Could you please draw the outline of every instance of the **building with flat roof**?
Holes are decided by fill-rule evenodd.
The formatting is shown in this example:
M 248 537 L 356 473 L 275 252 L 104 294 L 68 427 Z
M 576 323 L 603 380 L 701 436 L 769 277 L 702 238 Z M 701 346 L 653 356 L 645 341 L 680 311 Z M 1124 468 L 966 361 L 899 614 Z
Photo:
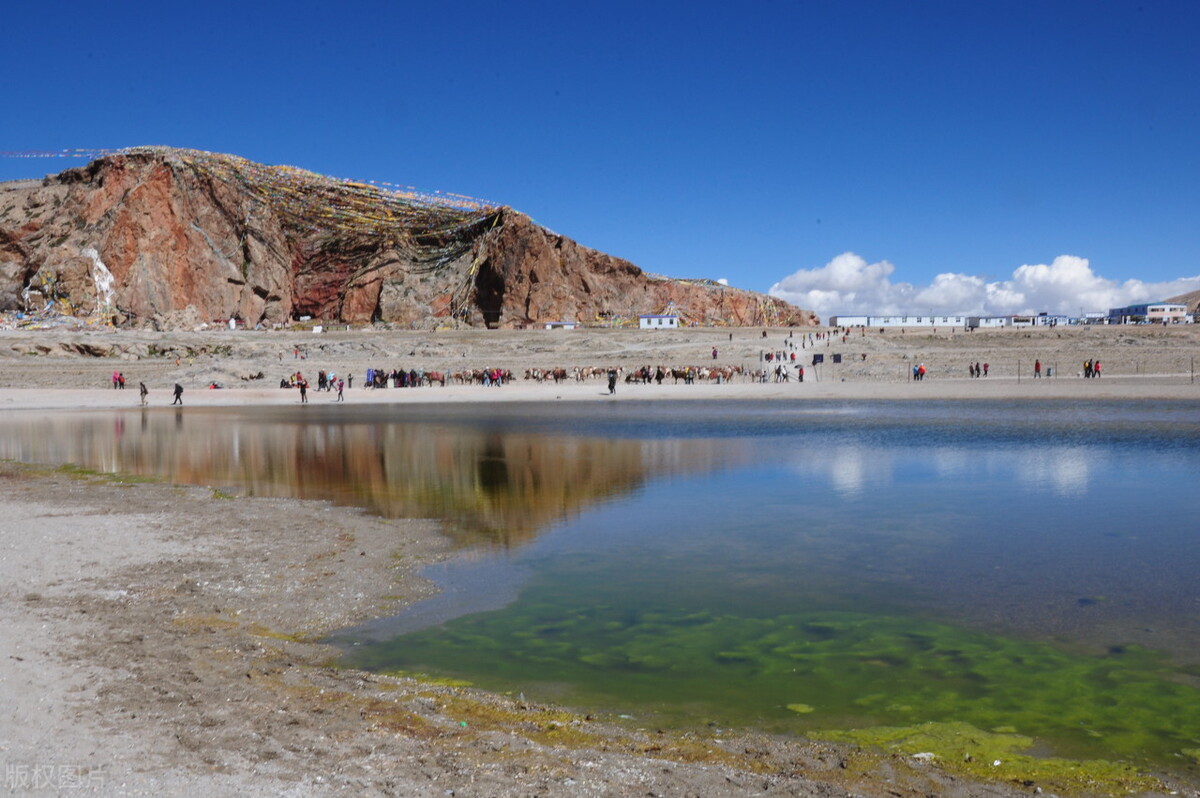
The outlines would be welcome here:
M 966 325 L 968 329 L 989 329 L 1006 327 L 1011 324 L 1011 316 L 969 316 Z
M 1162 302 L 1151 302 L 1109 309 L 1109 323 L 1120 324 L 1145 322 L 1154 323 L 1185 323 L 1191 321 L 1185 304 Z
M 639 329 L 675 329 L 679 327 L 679 316 L 675 315 L 661 315 L 654 314 L 650 315 L 639 315 Z
M 835 327 L 852 327 L 856 326 L 875 327 L 911 327 L 966 326 L 966 317 L 957 315 L 919 315 L 899 314 L 897 315 L 842 315 L 830 317 L 829 324 Z

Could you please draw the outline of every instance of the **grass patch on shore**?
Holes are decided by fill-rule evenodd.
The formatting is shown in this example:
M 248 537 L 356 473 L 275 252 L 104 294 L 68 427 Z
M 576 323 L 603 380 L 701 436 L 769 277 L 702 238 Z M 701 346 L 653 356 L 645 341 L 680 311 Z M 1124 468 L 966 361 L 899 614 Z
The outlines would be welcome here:
M 984 731 L 964 722 L 942 722 L 903 727 L 879 727 L 846 731 L 836 730 L 811 733 L 811 738 L 877 748 L 935 762 L 941 769 L 979 780 L 1004 782 L 1068 793 L 1085 793 L 1091 795 L 1118 795 L 1164 789 L 1161 781 L 1128 764 L 1103 760 L 1078 760 L 1034 757 L 1025 753 L 1035 744 L 1032 738 L 1014 733 Z
M 70 478 L 117 485 L 154 484 L 162 482 L 156 477 L 138 475 L 122 472 L 105 472 L 68 463 L 50 469 L 48 473 L 66 476 Z

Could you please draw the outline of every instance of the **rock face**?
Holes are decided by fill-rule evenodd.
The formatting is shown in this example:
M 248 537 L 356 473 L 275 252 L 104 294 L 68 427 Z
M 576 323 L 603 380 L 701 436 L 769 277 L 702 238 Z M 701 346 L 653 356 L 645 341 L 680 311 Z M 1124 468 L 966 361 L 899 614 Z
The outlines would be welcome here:
M 282 324 L 304 316 L 331 322 L 383 321 L 417 329 L 449 324 L 513 328 L 555 321 L 630 324 L 641 314 L 678 313 L 685 323 L 749 326 L 817 325 L 816 315 L 774 298 L 705 281 L 671 279 L 649 275 L 630 262 L 584 247 L 544 229 L 513 209 L 491 207 L 462 198 L 395 193 L 285 167 L 262 166 L 233 156 L 149 147 L 105 157 L 38 182 L 0 184 L 0 310 L 57 310 L 122 325 L 171 326 L 186 318 L 211 322 L 237 318 L 245 325 Z

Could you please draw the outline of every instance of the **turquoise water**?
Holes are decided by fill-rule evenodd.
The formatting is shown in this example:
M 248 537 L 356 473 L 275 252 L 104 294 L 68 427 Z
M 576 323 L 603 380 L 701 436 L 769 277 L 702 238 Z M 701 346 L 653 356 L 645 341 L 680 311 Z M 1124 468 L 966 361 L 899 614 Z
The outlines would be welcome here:
M 429 570 L 445 591 L 407 612 L 337 634 L 347 665 L 466 679 L 483 686 L 660 724 L 742 726 L 789 732 L 955 720 L 1032 735 L 1045 752 L 1171 763 L 1200 746 L 1200 598 L 1195 491 L 1200 482 L 1200 403 L 682 403 L 392 408 L 295 408 L 79 415 L 0 424 L 0 456 L 141 473 L 261 495 L 300 496 L 360 506 L 386 517 L 439 516 L 464 556 Z
M 435 569 L 447 592 L 426 607 L 337 636 L 353 666 L 463 678 L 490 688 L 633 715 L 652 723 L 706 723 L 794 731 L 954 720 L 1031 735 L 1057 753 L 1163 762 L 1200 744 L 1200 609 L 1195 576 L 1200 565 L 1192 490 L 1200 481 L 1200 413 L 1195 405 L 1004 405 L 807 406 L 787 409 L 685 407 L 637 418 L 584 420 L 575 431 L 607 430 L 617 440 L 724 440 L 729 457 L 713 468 L 652 478 L 627 495 L 553 526 L 523 548 Z M 554 420 L 537 419 L 535 428 L 556 427 Z

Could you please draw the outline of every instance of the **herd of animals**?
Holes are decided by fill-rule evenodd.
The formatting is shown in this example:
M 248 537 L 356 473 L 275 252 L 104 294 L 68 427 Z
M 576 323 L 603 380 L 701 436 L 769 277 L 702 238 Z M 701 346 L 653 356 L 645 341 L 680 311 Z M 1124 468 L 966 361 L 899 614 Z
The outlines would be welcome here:
M 689 366 L 685 367 L 645 366 L 632 369 L 621 367 L 528 368 L 524 372 L 523 379 L 540 383 L 612 379 L 613 373 L 627 384 L 661 384 L 666 380 L 688 384 L 699 382 L 728 382 L 739 376 L 748 381 L 764 381 L 770 376 L 770 372 L 749 370 L 735 364 L 734 366 Z M 454 384 L 467 385 L 500 386 L 511 382 L 516 378 L 510 369 L 491 368 L 487 369 L 466 369 L 450 372 L 415 369 L 368 369 L 362 388 L 396 388 Z M 321 370 L 316 390 L 330 390 L 326 383 L 332 381 L 332 376 Z M 281 381 L 281 388 L 297 387 L 298 372 Z M 249 379 L 261 378 L 261 373 Z
M 699 381 L 729 381 L 736 376 L 760 376 L 739 366 L 698 366 L 681 367 L 645 366 L 630 370 L 620 367 L 529 368 L 524 371 L 523 379 L 540 383 L 550 381 L 554 382 L 602 380 L 608 377 L 610 371 L 615 371 L 627 384 L 656 382 L 660 384 L 666 379 L 688 383 Z M 369 374 L 368 387 L 399 387 L 458 384 L 500 385 L 514 381 L 513 371 L 506 369 L 467 369 L 451 372 L 415 370 L 396 370 L 391 372 L 376 370 Z

